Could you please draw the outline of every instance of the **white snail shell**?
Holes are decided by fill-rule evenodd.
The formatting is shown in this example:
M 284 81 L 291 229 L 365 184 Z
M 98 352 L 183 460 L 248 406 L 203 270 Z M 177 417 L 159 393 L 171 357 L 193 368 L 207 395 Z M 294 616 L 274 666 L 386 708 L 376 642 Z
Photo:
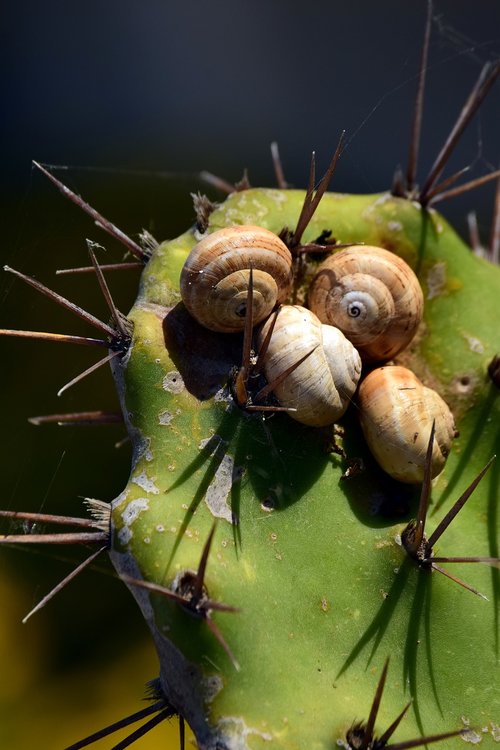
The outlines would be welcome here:
M 423 314 L 423 295 L 417 277 L 409 266 L 398 256 L 382 248 L 370 246 L 348 247 L 331 256 L 321 264 L 311 283 L 309 291 L 309 306 L 323 323 L 331 324 L 341 329 L 358 350 L 364 362 L 387 361 L 408 345 L 415 334 Z
M 358 393 L 358 401 L 361 426 L 368 446 L 379 464 L 389 475 L 402 482 L 419 483 L 423 481 L 426 454 L 433 420 L 435 420 L 435 434 L 432 458 L 432 477 L 437 476 L 444 467 L 456 431 L 453 416 L 447 405 L 437 392 L 424 386 L 412 371 L 400 366 L 388 366 L 375 369 L 361 382 Z
M 297 410 L 290 412 L 290 416 L 301 423 L 313 426 L 330 425 L 343 415 L 356 389 L 361 371 L 361 362 L 358 352 L 339 330 L 331 326 L 323 325 L 312 312 L 303 307 L 285 305 L 280 308 L 264 361 L 264 371 L 268 382 L 272 382 L 289 367 L 310 351 L 315 349 L 273 392 L 282 406 Z M 258 344 L 260 348 L 272 321 L 270 318 L 258 332 Z
M 250 268 L 253 268 L 253 315 L 254 325 L 264 320 L 276 305 L 284 301 L 290 290 L 292 282 L 292 257 L 286 245 L 271 231 L 252 225 L 223 228 L 206 236 L 192 249 L 181 272 L 180 287 L 183 302 L 192 316 L 209 329 L 222 332 L 236 332 L 244 329 Z

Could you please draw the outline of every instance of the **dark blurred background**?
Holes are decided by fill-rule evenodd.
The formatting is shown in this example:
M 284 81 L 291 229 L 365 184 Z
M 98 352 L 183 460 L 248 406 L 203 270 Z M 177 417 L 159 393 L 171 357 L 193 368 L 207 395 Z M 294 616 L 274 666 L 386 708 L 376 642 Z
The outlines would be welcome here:
M 389 188 L 396 165 L 405 164 L 426 8 L 425 0 L 403 3 L 399 0 L 300 3 L 293 0 L 185 2 L 115 0 L 80 2 L 4 2 L 1 27 L 2 82 L 1 261 L 32 275 L 100 316 L 108 316 L 93 276 L 55 277 L 55 269 L 87 263 L 85 237 L 101 242 L 108 250 L 102 262 L 122 259 L 123 249 L 99 230 L 30 165 L 32 158 L 57 167 L 55 174 L 133 237 L 144 227 L 160 239 L 176 236 L 194 220 L 190 192 L 201 189 L 215 199 L 222 196 L 199 180 L 198 173 L 205 169 L 236 182 L 247 167 L 252 185 L 274 184 L 269 142 L 278 140 L 288 182 L 305 187 L 311 150 L 316 149 L 319 173 L 325 169 L 343 128 L 348 142 L 331 186 L 334 191 L 375 192 Z M 0 550 L 0 589 L 3 593 L 0 623 L 0 748 L 53 750 L 141 705 L 141 682 L 155 676 L 155 658 L 142 621 L 128 593 L 110 575 L 105 560 L 83 575 L 24 627 L 20 617 L 84 555 L 64 548 L 36 550 L 25 548 Z M 56 390 L 100 355 L 74 346 L 0 339 L 2 507 L 80 515 L 82 495 L 110 501 L 123 487 L 128 473 L 129 447 L 114 448 L 124 433 L 119 426 L 96 428 L 33 427 L 26 422 L 28 416 L 73 410 L 118 408 L 110 376 L 105 367 L 57 399 Z M 497 0 L 437 0 L 434 9 L 419 175 L 422 181 L 484 63 L 500 56 L 500 6 Z M 6 273 L 0 277 L 0 326 L 93 335 L 87 326 Z M 447 171 L 471 164 L 470 177 L 495 169 L 499 162 L 500 88 L 497 84 L 466 134 Z M 465 237 L 467 212 L 476 208 L 484 240 L 488 234 L 494 189 L 491 185 L 440 207 Z M 123 312 L 131 305 L 137 275 L 125 271 L 108 278 Z M 136 747 L 170 747 L 168 736 L 159 729 Z

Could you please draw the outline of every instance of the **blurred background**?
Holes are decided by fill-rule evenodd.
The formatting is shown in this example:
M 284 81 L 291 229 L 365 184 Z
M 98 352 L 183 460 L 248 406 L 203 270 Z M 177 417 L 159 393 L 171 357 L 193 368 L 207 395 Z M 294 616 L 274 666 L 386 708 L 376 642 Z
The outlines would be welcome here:
M 406 163 L 414 95 L 426 12 L 426 0 L 403 3 L 398 0 L 299 3 L 293 0 L 184 2 L 116 0 L 77 2 L 20 0 L 3 4 L 1 30 L 2 82 L 1 261 L 37 278 L 106 320 L 107 312 L 93 276 L 55 276 L 56 269 L 88 264 L 85 237 L 105 245 L 100 261 L 120 261 L 124 249 L 105 235 L 31 166 L 31 159 L 55 166 L 56 175 L 134 238 L 143 227 L 160 239 L 176 236 L 194 221 L 190 192 L 202 190 L 215 199 L 223 197 L 198 178 L 203 169 L 237 182 L 247 167 L 252 186 L 274 184 L 269 142 L 278 141 L 288 183 L 305 187 L 311 150 L 316 149 L 319 174 L 326 168 L 341 131 L 347 130 L 347 145 L 334 177 L 331 189 L 344 192 L 374 192 L 389 189 L 396 165 Z M 87 553 L 83 550 L 20 547 L 0 550 L 0 664 L 0 747 L 10 750 L 59 750 L 99 727 L 141 707 L 144 682 L 156 676 L 156 658 L 136 606 L 103 557 L 24 626 L 20 622 L 25 613 Z M 99 352 L 57 344 L 2 338 L 0 342 L 1 476 L 0 508 L 82 515 L 82 496 L 111 501 L 123 488 L 128 474 L 129 447 L 114 447 L 124 436 L 122 427 L 34 427 L 26 421 L 32 415 L 118 407 L 110 375 L 105 367 L 57 399 L 56 390 L 99 357 Z M 500 56 L 500 6 L 497 0 L 435 0 L 419 174 L 422 182 L 484 63 Z M 0 276 L 0 327 L 94 335 L 85 324 L 6 273 Z M 468 130 L 447 172 L 469 165 L 471 177 L 496 169 L 500 158 L 500 88 L 497 84 Z M 485 242 L 488 235 L 494 191 L 492 184 L 439 207 L 466 237 L 466 213 L 475 208 Z M 109 284 L 123 313 L 130 307 L 138 277 L 134 270 L 109 275 Z M 176 748 L 176 723 L 169 729 L 162 725 L 136 744 L 136 748 Z M 95 748 L 111 748 L 114 742 L 103 740 Z

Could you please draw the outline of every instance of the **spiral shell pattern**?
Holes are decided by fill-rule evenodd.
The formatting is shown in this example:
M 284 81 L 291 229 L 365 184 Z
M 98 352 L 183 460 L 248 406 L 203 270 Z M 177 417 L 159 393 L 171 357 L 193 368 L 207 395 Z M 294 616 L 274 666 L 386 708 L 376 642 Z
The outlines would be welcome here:
M 267 380 L 271 383 L 283 372 L 307 353 L 313 351 L 273 392 L 282 406 L 295 409 L 289 413 L 292 418 L 307 425 L 320 426 L 331 424 L 343 415 L 356 389 L 361 371 L 361 361 L 357 351 L 339 330 L 331 326 L 323 325 L 315 315 L 304 307 L 284 305 L 280 308 L 264 361 L 264 370 Z M 273 320 L 268 320 L 259 331 L 257 339 L 260 348 Z
M 453 416 L 448 406 L 436 391 L 424 386 L 411 370 L 398 366 L 387 366 L 375 369 L 361 382 L 358 393 L 359 416 L 366 442 L 380 466 L 395 479 L 408 483 L 419 483 L 423 481 L 426 453 L 433 420 L 435 420 L 435 434 L 432 458 L 432 477 L 437 476 L 443 469 L 456 432 Z
M 214 331 L 231 333 L 244 330 L 250 269 L 253 271 L 253 319 L 255 325 L 263 321 L 271 312 L 276 305 L 284 301 L 290 290 L 292 282 L 292 257 L 287 247 L 273 232 L 250 224 L 221 229 L 206 236 L 192 249 L 181 272 L 180 286 L 182 299 L 190 314 L 204 326 Z
M 416 332 L 423 315 L 423 295 L 417 278 L 411 268 L 398 256 L 382 248 L 370 246 L 348 247 L 331 256 L 321 264 L 311 283 L 309 291 L 309 306 L 322 322 L 338 327 L 359 351 L 364 362 L 388 361 L 409 344 Z

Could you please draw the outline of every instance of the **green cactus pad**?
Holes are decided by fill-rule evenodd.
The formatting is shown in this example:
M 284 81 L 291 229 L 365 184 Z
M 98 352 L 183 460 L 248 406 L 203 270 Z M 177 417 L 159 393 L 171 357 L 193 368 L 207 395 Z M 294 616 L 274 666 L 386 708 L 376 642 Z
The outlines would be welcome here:
M 202 617 L 196 617 L 169 597 L 130 585 L 153 634 L 158 651 L 163 692 L 190 724 L 202 750 L 281 748 L 288 750 L 328 750 L 343 742 L 350 725 L 367 719 L 383 665 L 390 656 L 389 672 L 374 732 L 380 736 L 412 698 L 412 706 L 394 735 L 393 742 L 469 727 L 468 735 L 443 741 L 439 747 L 459 747 L 465 738 L 491 748 L 500 739 L 499 642 L 499 570 L 480 564 L 446 566 L 485 595 L 486 602 L 440 574 L 418 568 L 399 545 L 400 534 L 417 509 L 419 490 L 393 481 L 378 469 L 365 447 L 353 404 L 343 420 L 343 447 L 350 459 L 361 459 L 366 469 L 343 479 L 347 463 L 332 450 L 333 430 L 305 427 L 281 412 L 266 417 L 237 408 L 227 388 L 229 372 L 241 362 L 242 336 L 211 333 L 190 318 L 180 301 L 178 282 L 181 266 L 198 237 L 195 229 L 157 248 L 143 273 L 139 296 L 129 315 L 135 329 L 130 352 L 113 366 L 134 450 L 133 469 L 127 487 L 112 505 L 112 559 L 119 573 L 173 589 L 186 571 L 196 571 L 214 520 L 218 520 L 204 579 L 209 599 L 241 610 L 209 613 L 229 648 L 225 649 Z M 338 242 L 377 244 L 403 257 L 418 274 L 425 296 L 425 320 L 412 347 L 397 358 L 444 397 L 455 415 L 459 432 L 444 472 L 434 482 L 427 528 L 431 531 L 490 457 L 500 450 L 500 398 L 486 371 L 499 346 L 498 309 L 500 269 L 474 256 L 439 214 L 389 194 L 362 196 L 326 194 L 303 238 L 310 242 L 329 229 Z M 498 495 L 500 465 L 497 461 L 435 547 L 435 554 L 498 556 Z M 210 215 L 209 231 L 237 224 L 255 224 L 277 232 L 295 226 L 304 198 L 303 191 L 252 189 L 233 194 Z

